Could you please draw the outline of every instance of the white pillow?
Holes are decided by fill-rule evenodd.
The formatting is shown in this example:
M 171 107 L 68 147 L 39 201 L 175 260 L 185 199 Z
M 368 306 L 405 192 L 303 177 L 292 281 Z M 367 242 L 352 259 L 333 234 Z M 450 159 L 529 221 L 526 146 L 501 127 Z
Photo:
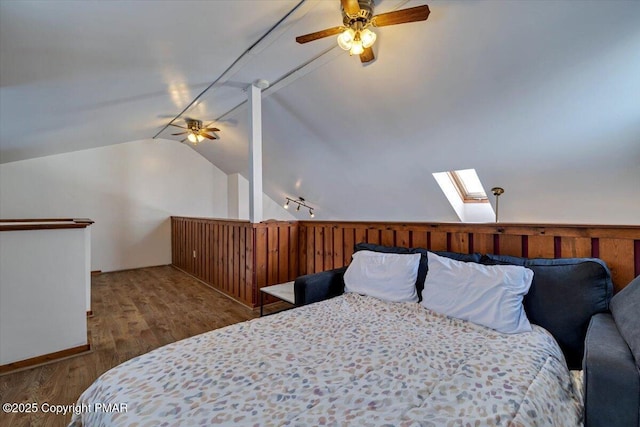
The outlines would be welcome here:
M 532 283 L 533 271 L 525 267 L 508 265 L 490 266 L 453 260 L 428 252 L 428 271 L 422 295 L 422 305 L 427 308 L 446 315 L 466 320 L 509 334 L 531 331 L 531 326 L 526 315 L 522 302 Z
M 419 253 L 411 254 L 382 253 L 364 250 L 353 254 L 351 263 L 344 274 L 345 292 L 349 292 L 367 295 L 391 302 L 417 302 L 418 298 L 415 284 L 421 255 Z

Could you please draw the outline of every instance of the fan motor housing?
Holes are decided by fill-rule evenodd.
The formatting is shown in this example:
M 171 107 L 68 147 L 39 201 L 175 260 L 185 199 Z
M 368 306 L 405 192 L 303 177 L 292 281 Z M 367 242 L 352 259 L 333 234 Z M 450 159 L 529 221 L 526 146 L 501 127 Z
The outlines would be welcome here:
M 345 27 L 351 27 L 355 22 L 359 21 L 365 23 L 365 24 L 369 22 L 373 16 L 374 0 L 358 0 L 360 10 L 357 15 L 348 15 L 342 7 L 343 23 Z
M 195 131 L 199 131 L 202 127 L 202 121 L 198 120 L 188 120 L 187 122 L 187 126 L 190 130 Z

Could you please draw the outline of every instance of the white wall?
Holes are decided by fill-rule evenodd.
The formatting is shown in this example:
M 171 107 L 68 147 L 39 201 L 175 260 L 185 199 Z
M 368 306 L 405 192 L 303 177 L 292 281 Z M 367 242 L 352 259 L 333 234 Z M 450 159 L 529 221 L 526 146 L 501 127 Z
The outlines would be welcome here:
M 170 216 L 175 215 L 227 218 L 227 175 L 187 146 L 174 141 L 158 140 L 141 140 L 116 145 L 8 163 L 0 165 L 0 218 L 86 217 L 95 221 L 91 231 L 92 247 L 91 270 L 110 271 L 147 266 L 167 264 L 171 263 L 170 232 Z
M 5 231 L 0 233 L 0 365 L 7 364 L 87 344 L 86 298 L 88 271 L 86 263 L 86 228 L 60 229 Z
M 229 218 L 238 219 L 249 219 L 249 183 L 247 179 L 238 173 L 228 175 L 228 214 Z M 263 193 L 263 220 L 275 219 L 278 220 L 295 220 L 295 217 L 281 205 Z

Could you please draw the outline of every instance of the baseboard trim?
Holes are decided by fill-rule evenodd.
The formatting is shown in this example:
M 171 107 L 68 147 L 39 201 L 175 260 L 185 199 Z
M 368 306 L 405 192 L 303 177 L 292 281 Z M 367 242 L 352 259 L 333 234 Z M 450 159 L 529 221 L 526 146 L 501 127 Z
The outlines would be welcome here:
M 59 351 L 31 358 L 2 365 L 0 365 L 0 376 L 3 375 L 21 370 L 28 369 L 38 366 L 58 361 L 64 359 L 88 353 L 92 351 L 89 341 L 87 344 Z
M 231 300 L 236 302 L 240 304 L 246 308 L 253 311 L 256 307 L 253 307 L 238 299 L 228 294 L 221 290 L 216 288 L 210 284 L 197 277 L 190 273 L 178 267 L 173 264 L 170 264 L 171 267 L 193 278 L 202 284 Z M 259 305 L 257 307 L 259 310 Z

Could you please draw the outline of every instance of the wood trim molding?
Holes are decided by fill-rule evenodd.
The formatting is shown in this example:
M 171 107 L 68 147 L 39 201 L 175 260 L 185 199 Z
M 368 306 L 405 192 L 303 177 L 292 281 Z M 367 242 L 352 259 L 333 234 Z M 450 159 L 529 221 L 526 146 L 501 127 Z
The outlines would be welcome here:
M 30 230 L 53 229 L 80 228 L 86 228 L 95 222 L 87 218 L 57 218 L 53 219 L 49 218 L 43 219 L 0 219 L 0 231 L 15 231 Z
M 89 343 L 83 345 L 55 352 L 27 359 L 10 363 L 4 365 L 0 365 L 0 375 L 8 374 L 15 371 L 34 367 L 38 365 L 46 364 L 66 358 L 79 355 L 91 351 L 91 345 Z

